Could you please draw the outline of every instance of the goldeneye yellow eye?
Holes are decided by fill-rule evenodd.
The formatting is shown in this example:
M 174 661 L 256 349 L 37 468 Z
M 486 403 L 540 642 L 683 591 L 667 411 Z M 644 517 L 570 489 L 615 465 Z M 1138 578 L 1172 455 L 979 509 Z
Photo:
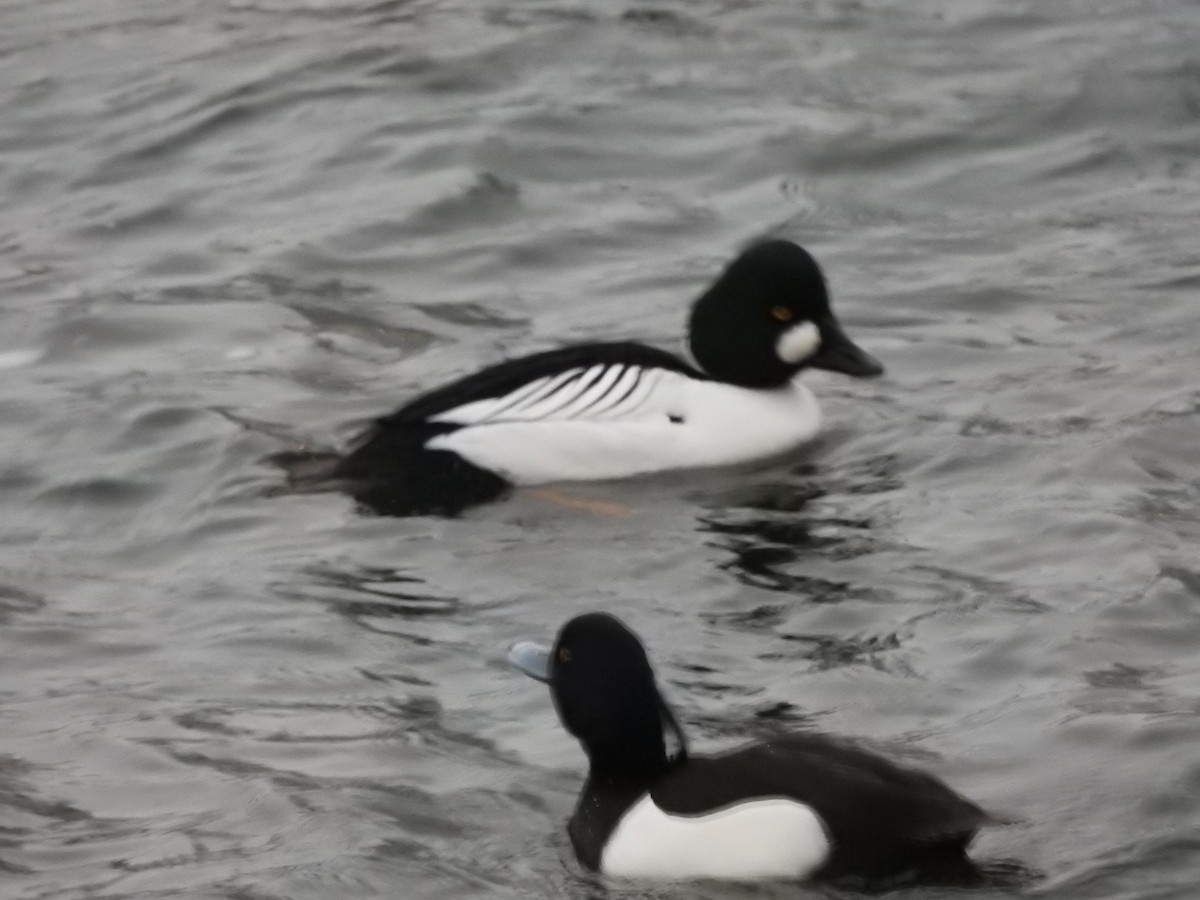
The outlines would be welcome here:
M 778 305 L 771 307 L 769 313 L 771 317 L 781 322 L 786 322 L 791 320 L 794 316 L 793 311 L 787 307 Z

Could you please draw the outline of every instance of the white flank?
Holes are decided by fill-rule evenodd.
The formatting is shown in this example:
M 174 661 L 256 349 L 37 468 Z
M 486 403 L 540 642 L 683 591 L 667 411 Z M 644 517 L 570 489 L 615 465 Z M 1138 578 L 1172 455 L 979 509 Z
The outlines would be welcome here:
M 467 426 L 429 441 L 428 448 L 454 451 L 475 465 L 494 471 L 520 486 L 554 481 L 620 478 L 664 470 L 729 465 L 768 457 L 784 452 L 812 438 L 820 426 L 820 410 L 811 392 L 796 380 L 780 388 L 757 390 L 690 378 L 681 373 L 658 369 L 640 370 L 640 381 L 628 366 L 618 374 L 572 370 L 573 385 L 562 375 L 540 381 L 537 387 L 527 386 L 506 398 L 473 402 L 439 415 L 438 420 L 461 423 Z M 601 376 L 588 386 L 590 373 Z
M 658 808 L 648 793 L 622 817 L 603 851 L 600 868 L 606 874 L 619 877 L 666 880 L 700 879 L 755 880 L 778 878 L 805 878 L 827 860 L 832 846 L 821 820 L 810 807 L 787 798 L 763 798 L 736 804 L 705 815 L 693 816 L 671 815 Z
M 784 362 L 790 364 L 797 364 L 813 355 L 821 345 L 821 338 L 819 330 L 815 324 L 809 321 L 803 321 L 783 332 L 776 341 L 776 354 Z

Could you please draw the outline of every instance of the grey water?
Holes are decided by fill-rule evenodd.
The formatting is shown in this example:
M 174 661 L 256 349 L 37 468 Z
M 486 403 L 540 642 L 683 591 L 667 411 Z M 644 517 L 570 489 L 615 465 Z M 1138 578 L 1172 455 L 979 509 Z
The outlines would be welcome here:
M 0 25 L 0 897 L 14 898 L 830 897 L 832 889 L 802 885 L 609 886 L 578 869 L 563 832 L 584 768 L 578 746 L 558 728 L 545 689 L 503 667 L 512 640 L 548 637 L 572 613 L 607 608 L 640 632 L 696 749 L 718 749 L 783 728 L 849 734 L 1018 819 L 979 838 L 975 857 L 1015 876 L 976 888 L 910 887 L 903 897 L 1193 898 L 1200 872 L 1200 7 L 1192 0 L 932 3 L 870 0 L 496 0 L 2 0 Z M 828 418 L 819 441 L 769 465 L 571 487 L 573 506 L 527 491 L 454 520 L 366 516 L 339 494 L 278 495 L 272 452 L 340 447 L 366 419 L 475 366 L 577 340 L 632 338 L 677 348 L 689 303 L 739 245 L 767 232 L 801 241 L 822 261 L 846 330 L 889 367 L 878 382 L 808 375 Z

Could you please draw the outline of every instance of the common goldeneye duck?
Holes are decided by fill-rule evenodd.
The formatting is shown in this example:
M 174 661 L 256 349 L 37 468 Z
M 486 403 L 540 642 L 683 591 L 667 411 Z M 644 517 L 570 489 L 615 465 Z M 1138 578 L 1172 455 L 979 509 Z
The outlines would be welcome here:
M 567 621 L 551 648 L 523 641 L 509 650 L 508 661 L 522 672 L 547 683 L 563 727 L 580 741 L 589 761 L 588 776 L 567 830 L 582 865 L 612 876 L 665 880 L 706 879 L 741 880 L 821 877 L 879 886 L 935 872 L 968 877 L 974 870 L 964 851 L 980 827 L 997 821 L 931 775 L 894 764 L 879 755 L 826 737 L 806 733 L 777 737 L 713 756 L 690 755 L 680 725 L 661 695 L 642 643 L 621 621 L 606 613 L 589 613 Z
M 793 379 L 804 368 L 821 368 L 861 377 L 880 375 L 883 366 L 848 339 L 831 310 L 825 282 L 818 265 L 804 249 L 789 240 L 767 240 L 745 249 L 694 303 L 687 342 L 697 367 L 665 351 L 633 342 L 590 343 L 544 352 L 494 365 L 418 397 L 391 414 L 376 420 L 326 474 L 367 506 L 385 514 L 453 513 L 496 498 L 511 486 L 575 480 L 613 479 L 658 471 L 742 463 L 782 453 L 812 438 L 820 425 L 820 409 L 808 388 Z

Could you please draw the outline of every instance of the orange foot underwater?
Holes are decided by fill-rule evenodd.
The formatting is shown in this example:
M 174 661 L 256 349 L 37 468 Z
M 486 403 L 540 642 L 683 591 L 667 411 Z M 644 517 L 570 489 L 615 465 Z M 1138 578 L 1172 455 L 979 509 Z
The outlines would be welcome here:
M 568 508 L 585 511 L 599 516 L 612 517 L 622 517 L 631 513 L 632 509 L 628 505 L 598 499 L 576 496 L 553 488 L 535 488 L 525 491 L 528 495 L 544 501 L 554 503 Z

